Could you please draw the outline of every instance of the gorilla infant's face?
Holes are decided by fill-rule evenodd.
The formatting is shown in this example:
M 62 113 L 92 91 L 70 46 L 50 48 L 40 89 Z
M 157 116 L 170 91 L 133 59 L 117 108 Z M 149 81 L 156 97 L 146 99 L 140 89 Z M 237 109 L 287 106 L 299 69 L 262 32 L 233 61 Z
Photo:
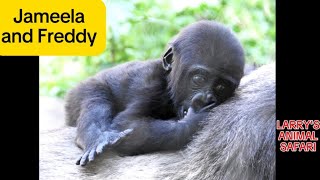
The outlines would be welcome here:
M 188 108 L 192 106 L 196 110 L 211 108 L 218 105 L 230 97 L 238 86 L 243 75 L 244 59 L 244 54 L 240 43 L 228 29 L 219 24 L 209 21 L 200 21 L 189 26 L 182 30 L 177 37 L 171 44 L 163 59 L 165 69 L 170 70 L 169 79 L 169 88 L 174 102 L 179 111 L 179 116 L 182 117 L 187 113 Z

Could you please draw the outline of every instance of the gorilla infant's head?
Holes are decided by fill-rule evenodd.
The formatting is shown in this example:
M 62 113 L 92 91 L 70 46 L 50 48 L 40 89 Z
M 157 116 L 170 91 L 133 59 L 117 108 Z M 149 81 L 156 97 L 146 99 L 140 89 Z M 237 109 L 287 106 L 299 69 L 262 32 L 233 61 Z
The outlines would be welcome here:
M 230 97 L 238 86 L 243 75 L 244 63 L 244 54 L 243 49 L 240 43 L 233 33 L 229 29 L 218 23 L 213 21 L 200 21 L 190 25 L 183 29 L 169 45 L 169 48 L 163 56 L 163 68 L 169 72 L 168 79 L 169 85 L 168 87 L 175 105 L 179 112 L 180 117 L 184 116 L 191 105 L 197 110 L 204 109 L 218 105 Z

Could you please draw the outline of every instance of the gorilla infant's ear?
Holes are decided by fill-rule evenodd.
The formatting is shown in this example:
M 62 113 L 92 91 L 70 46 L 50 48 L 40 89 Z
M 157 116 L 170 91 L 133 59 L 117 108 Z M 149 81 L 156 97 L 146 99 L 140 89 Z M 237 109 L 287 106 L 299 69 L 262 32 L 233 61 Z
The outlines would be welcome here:
M 170 71 L 172 67 L 171 67 L 173 60 L 172 62 L 173 52 L 172 47 L 170 47 L 166 52 L 163 57 L 163 66 L 166 71 Z

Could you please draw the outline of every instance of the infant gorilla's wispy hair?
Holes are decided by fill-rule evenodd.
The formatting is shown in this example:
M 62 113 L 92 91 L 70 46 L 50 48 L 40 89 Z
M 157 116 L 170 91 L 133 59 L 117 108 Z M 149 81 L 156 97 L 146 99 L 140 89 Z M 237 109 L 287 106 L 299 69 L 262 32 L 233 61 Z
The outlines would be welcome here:
M 201 20 L 190 25 L 182 29 L 171 41 L 168 45 L 168 48 L 172 47 L 173 53 L 172 71 L 168 77 L 168 86 L 171 97 L 174 101 L 175 106 L 179 108 L 182 98 L 178 97 L 183 94 L 181 86 L 183 86 L 179 81 L 184 78 L 186 78 L 188 67 L 197 62 L 208 61 L 206 62 L 216 63 L 215 70 L 223 73 L 227 73 L 235 77 L 232 77 L 237 80 L 242 79 L 245 59 L 244 56 L 244 51 L 240 42 L 236 37 L 236 35 L 226 26 L 218 22 L 209 20 Z M 234 72 L 230 72 L 231 69 Z

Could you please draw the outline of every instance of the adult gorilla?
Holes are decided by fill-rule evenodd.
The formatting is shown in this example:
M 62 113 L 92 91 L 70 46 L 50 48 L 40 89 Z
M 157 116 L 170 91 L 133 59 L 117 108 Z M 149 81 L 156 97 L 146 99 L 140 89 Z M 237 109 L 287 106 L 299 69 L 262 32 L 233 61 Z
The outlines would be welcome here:
M 74 166 L 74 159 L 81 153 L 80 149 L 74 146 L 73 141 L 76 129 L 72 127 L 68 127 L 47 131 L 41 131 L 40 136 L 40 179 L 124 179 L 200 179 L 224 180 L 243 179 L 275 179 L 275 65 L 271 64 L 259 68 L 243 78 L 239 87 L 234 96 L 221 105 L 211 110 L 206 119 L 206 125 L 194 136 L 193 140 L 186 149 L 182 151 L 166 152 L 158 152 L 150 154 L 135 156 L 120 157 L 109 153 L 101 154 L 106 157 L 99 158 L 92 163 L 88 164 L 86 168 Z

